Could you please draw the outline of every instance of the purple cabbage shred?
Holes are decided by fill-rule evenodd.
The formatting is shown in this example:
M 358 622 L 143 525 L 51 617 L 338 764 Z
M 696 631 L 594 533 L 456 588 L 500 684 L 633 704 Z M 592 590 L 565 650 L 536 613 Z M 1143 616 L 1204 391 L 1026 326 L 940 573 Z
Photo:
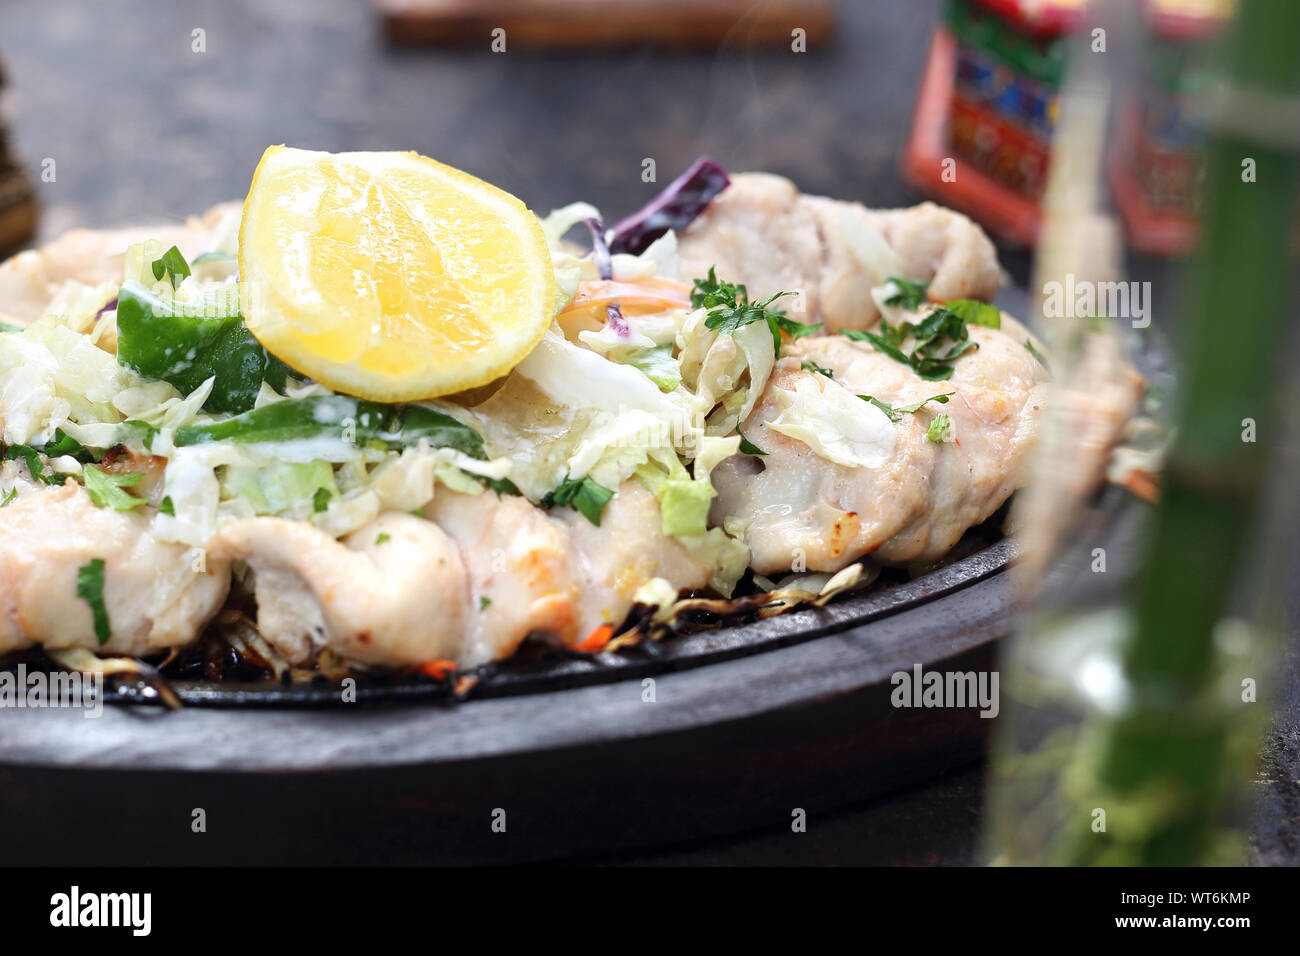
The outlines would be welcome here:
M 708 156 L 702 156 L 641 209 L 618 221 L 612 229 L 607 249 L 612 253 L 641 254 L 655 241 L 671 229 L 680 232 L 698 217 L 719 193 L 729 185 L 730 180 L 723 168 Z

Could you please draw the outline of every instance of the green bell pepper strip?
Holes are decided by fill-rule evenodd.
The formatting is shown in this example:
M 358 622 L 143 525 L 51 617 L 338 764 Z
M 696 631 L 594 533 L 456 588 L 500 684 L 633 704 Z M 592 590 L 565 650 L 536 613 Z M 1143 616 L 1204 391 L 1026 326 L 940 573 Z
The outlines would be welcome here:
M 471 427 L 444 413 L 421 405 L 397 406 L 365 401 L 340 395 L 284 400 L 252 410 L 223 421 L 185 426 L 177 430 L 174 444 L 181 446 L 224 441 L 239 443 L 273 442 L 329 436 L 340 438 L 361 446 L 376 439 L 401 448 L 424 439 L 433 447 L 449 447 L 477 459 L 485 459 L 482 437 Z
M 240 413 L 253 407 L 263 379 L 282 392 L 289 369 L 269 354 L 246 328 L 232 287 L 211 289 L 197 302 L 187 303 L 160 296 L 140 283 L 129 279 L 121 288 L 117 304 L 118 362 L 147 378 L 165 380 L 188 395 L 214 374 L 216 379 L 203 410 L 218 413 Z

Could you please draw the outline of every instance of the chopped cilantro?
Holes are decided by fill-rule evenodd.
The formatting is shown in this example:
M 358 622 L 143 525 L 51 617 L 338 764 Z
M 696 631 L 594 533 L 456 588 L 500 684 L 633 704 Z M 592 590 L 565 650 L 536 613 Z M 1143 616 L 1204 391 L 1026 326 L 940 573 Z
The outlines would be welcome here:
M 333 496 L 333 492 L 328 488 L 324 487 L 320 487 L 315 492 L 313 496 L 313 509 L 315 513 L 320 513 L 326 511 Z
M 543 508 L 549 509 L 556 506 L 565 506 L 570 507 L 584 515 L 594 525 L 599 526 L 603 507 L 613 497 L 614 492 L 598 484 L 587 475 L 579 479 L 567 478 L 557 487 L 543 497 L 540 503 Z
M 492 602 L 490 598 L 485 596 L 481 596 L 479 602 L 479 611 L 482 612 L 486 610 L 490 606 Z
M 776 300 L 795 293 L 788 291 L 779 292 L 758 303 L 751 303 L 745 285 L 728 283 L 717 278 L 715 268 L 711 267 L 706 278 L 694 280 L 691 302 L 693 307 L 707 309 L 706 327 L 719 333 L 733 334 L 741 328 L 759 321 L 766 322 L 773 338 L 775 356 L 780 357 L 783 331 L 796 340 L 814 332 L 823 324 L 804 324 L 789 318 L 781 310 L 769 308 Z
M 833 379 L 834 375 L 833 370 L 820 365 L 814 361 L 808 360 L 804 360 L 801 364 L 801 370 L 817 373 Z
M 123 489 L 136 486 L 143 477 L 143 473 L 115 473 L 103 471 L 91 464 L 86 464 L 83 471 L 85 486 L 91 500 L 96 506 L 121 511 L 128 511 L 145 503 L 145 499 L 130 494 Z
M 751 442 L 742 434 L 738 430 L 737 433 L 740 437 L 739 451 L 743 454 L 765 456 L 767 453 L 763 451 Z
M 45 471 L 45 466 L 37 449 L 27 445 L 19 444 L 4 446 L 3 453 L 0 457 L 7 460 L 20 459 L 24 461 L 33 480 L 39 480 L 47 484 L 60 485 L 66 480 L 64 475 Z
M 67 435 L 60 429 L 55 429 L 54 440 L 41 448 L 41 452 L 50 458 L 58 457 L 66 455 L 76 457 L 86 454 L 86 449 L 79 442 Z
M 389 534 L 381 532 L 377 536 L 375 540 L 375 546 L 381 545 L 391 539 Z
M 521 496 L 522 492 L 518 488 L 509 478 L 495 479 L 483 476 L 475 476 L 485 488 L 496 492 L 499 497 L 506 494 Z M 419 512 L 422 516 L 422 511 Z
M 1001 329 L 1001 312 L 996 306 L 975 299 L 960 299 L 945 303 L 944 307 L 958 315 L 968 324 L 979 325 L 996 329 Z
M 913 281 L 891 276 L 886 281 L 892 283 L 898 290 L 883 301 L 885 305 L 896 305 L 909 310 L 916 311 L 927 299 L 927 283 Z
M 159 506 L 159 513 L 175 517 L 174 503 L 171 498 L 168 496 L 162 499 Z
M 190 268 L 177 246 L 173 245 L 158 259 L 153 261 L 151 268 L 155 280 L 162 280 L 166 274 L 174 288 L 178 287 L 184 279 L 191 274 Z
M 1025 339 L 1024 346 L 1033 358 L 1046 370 L 1050 372 L 1050 366 L 1046 357 L 1036 348 L 1029 339 Z
M 978 348 L 978 343 L 969 338 L 968 323 L 1000 328 L 1000 314 L 995 307 L 972 300 L 956 300 L 946 305 L 937 307 L 917 323 L 904 322 L 895 327 L 882 320 L 879 332 L 856 330 L 841 330 L 844 335 L 854 341 L 865 341 L 878 351 L 903 364 L 909 365 L 920 378 L 933 381 L 947 380 L 953 373 L 955 360 L 967 352 Z M 912 353 L 905 354 L 902 347 L 907 340 L 912 340 Z
M 903 413 L 914 413 L 918 411 L 927 403 L 933 401 L 945 405 L 953 392 L 932 396 L 910 404 L 896 406 L 879 400 L 869 395 L 858 395 L 859 398 L 870 403 L 885 413 L 891 422 L 896 422 L 900 420 Z
M 79 568 L 77 575 L 76 595 L 88 603 L 92 611 L 95 634 L 101 646 L 109 640 L 111 633 L 110 623 L 103 596 L 105 573 L 105 561 L 101 558 L 95 558 Z
M 17 496 L 17 489 L 13 488 L 4 496 L 3 500 L 0 500 L 0 508 L 8 506 Z

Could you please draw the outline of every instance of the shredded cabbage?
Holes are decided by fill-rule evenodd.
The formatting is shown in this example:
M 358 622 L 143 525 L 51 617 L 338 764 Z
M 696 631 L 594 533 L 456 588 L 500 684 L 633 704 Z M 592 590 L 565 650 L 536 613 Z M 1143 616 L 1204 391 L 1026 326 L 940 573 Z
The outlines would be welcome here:
M 821 376 L 806 376 L 799 379 L 794 390 L 780 388 L 773 390 L 780 414 L 764 426 L 801 441 L 822 458 L 849 467 L 879 468 L 892 454 L 896 439 L 896 430 L 883 411 L 862 400 L 834 381 Z
M 476 408 L 488 455 L 511 459 L 511 478 L 526 496 L 536 502 L 564 480 L 588 476 L 606 488 L 617 488 L 654 450 L 679 448 L 690 451 L 700 431 L 693 419 L 692 398 L 683 390 L 665 393 L 638 369 L 605 360 L 599 355 L 569 342 L 553 328 L 488 403 Z

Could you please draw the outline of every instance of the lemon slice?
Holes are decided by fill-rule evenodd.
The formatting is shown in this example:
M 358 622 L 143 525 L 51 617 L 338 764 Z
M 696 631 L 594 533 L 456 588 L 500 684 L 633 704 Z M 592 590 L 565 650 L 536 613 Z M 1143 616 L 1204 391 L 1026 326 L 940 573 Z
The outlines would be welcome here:
M 553 318 L 556 298 L 552 261 L 539 221 L 517 198 L 468 174 L 412 152 L 326 153 L 274 146 L 267 149 L 258 165 L 244 206 L 239 245 L 241 306 L 249 329 L 268 351 L 296 370 L 337 391 L 374 401 L 397 402 L 431 398 L 486 384 L 510 371 L 538 342 Z

